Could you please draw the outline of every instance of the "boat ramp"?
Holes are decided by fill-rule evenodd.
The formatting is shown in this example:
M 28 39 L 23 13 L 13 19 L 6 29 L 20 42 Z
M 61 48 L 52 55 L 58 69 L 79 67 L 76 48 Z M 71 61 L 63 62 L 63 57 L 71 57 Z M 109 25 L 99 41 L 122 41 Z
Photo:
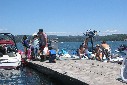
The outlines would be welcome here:
M 28 66 L 32 68 L 37 70 L 37 71 L 41 72 L 51 78 L 56 79 L 56 80 L 61 82 L 64 85 L 126 85 L 126 83 L 122 81 L 120 77 L 120 73 L 121 65 L 120 65 L 116 63 L 111 63 L 101 62 L 94 60 L 87 60 L 83 59 L 85 60 L 61 60 L 63 61 L 57 60 L 56 63 L 48 63 L 48 61 L 41 62 L 39 61 L 30 61 L 28 62 Z

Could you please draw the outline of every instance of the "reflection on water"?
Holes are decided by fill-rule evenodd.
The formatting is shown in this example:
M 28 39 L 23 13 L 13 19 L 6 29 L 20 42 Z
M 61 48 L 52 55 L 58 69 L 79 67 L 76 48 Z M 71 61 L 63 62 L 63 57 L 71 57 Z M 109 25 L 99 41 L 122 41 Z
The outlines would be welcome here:
M 0 69 L 0 85 L 58 85 L 54 83 L 49 79 L 44 76 L 45 75 L 40 75 L 40 73 L 36 72 L 32 69 L 28 68 L 25 68 L 21 70 L 6 70 Z

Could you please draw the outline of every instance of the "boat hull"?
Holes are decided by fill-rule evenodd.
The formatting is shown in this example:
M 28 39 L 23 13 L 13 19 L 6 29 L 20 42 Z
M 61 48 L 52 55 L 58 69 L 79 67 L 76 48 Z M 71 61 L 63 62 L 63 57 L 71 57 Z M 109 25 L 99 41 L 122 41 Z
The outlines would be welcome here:
M 15 69 L 21 66 L 21 55 L 17 53 L 16 56 L 11 57 L 7 55 L 3 55 L 3 57 L 0 57 L 0 69 Z

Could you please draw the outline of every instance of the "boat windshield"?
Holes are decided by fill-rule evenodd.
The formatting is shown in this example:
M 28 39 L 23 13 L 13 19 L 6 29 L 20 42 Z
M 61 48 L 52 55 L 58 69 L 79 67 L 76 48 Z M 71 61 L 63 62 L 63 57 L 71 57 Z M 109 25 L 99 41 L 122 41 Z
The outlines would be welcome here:
M 0 44 L 9 44 L 14 45 L 15 44 L 14 41 L 13 35 L 12 35 L 9 33 L 0 33 Z
M 0 53 L 2 53 L 4 55 L 8 53 L 10 54 L 11 52 L 14 53 L 12 52 L 16 53 L 18 49 L 17 48 L 14 37 L 11 33 L 0 33 Z

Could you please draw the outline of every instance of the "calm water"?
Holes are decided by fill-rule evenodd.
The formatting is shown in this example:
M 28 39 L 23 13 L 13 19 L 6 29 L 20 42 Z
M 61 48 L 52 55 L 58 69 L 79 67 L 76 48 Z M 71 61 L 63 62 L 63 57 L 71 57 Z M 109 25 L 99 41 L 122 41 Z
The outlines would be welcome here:
M 42 74 L 38 72 L 35 71 L 35 70 L 25 67 L 27 68 L 25 68 L 18 70 L 2 70 L 1 68 L 0 73 L 0 85 L 59 85 L 55 83 L 52 82 L 54 81 L 52 81 Z
M 61 85 L 57 83 L 55 82 L 54 82 L 42 74 L 38 72 L 37 72 L 34 70 L 29 68 L 25 68 L 21 70 L 0 70 L 0 85 L 4 84 L 5 85 Z M 75 49 L 79 48 L 79 45 L 83 43 L 81 42 L 62 42 L 64 43 L 59 43 L 59 48 L 60 50 L 64 48 L 68 51 L 77 50 Z M 116 41 L 112 42 L 111 41 L 107 42 L 110 46 L 112 50 L 113 53 L 114 51 L 115 50 L 122 44 L 126 44 L 127 46 L 127 41 Z M 21 43 L 18 43 L 17 45 L 20 50 L 23 50 L 23 45 L 22 47 Z M 102 43 L 100 42 L 95 42 L 94 45 Z M 91 44 L 88 45 L 91 46 Z
M 79 49 L 79 46 L 83 43 L 81 42 L 62 42 L 64 43 L 59 43 L 59 49 L 63 49 L 64 47 L 67 51 L 76 50 L 78 47 Z M 117 48 L 122 44 L 126 44 L 127 46 L 127 41 L 108 41 L 106 42 L 110 45 L 112 52 L 113 54 Z M 97 44 L 101 44 L 101 42 L 94 42 L 94 46 Z M 91 43 L 88 43 L 89 47 L 91 47 Z
M 60 50 L 64 48 L 65 49 L 68 51 L 75 50 L 78 48 L 79 48 L 79 46 L 83 43 L 81 42 L 61 42 L 63 43 L 58 43 L 59 48 L 58 46 L 59 50 Z M 113 53 L 114 53 L 117 48 L 122 44 L 123 44 L 127 45 L 127 41 L 107 41 L 107 42 L 110 46 Z M 19 49 L 23 51 L 23 47 L 20 42 L 19 44 L 18 42 L 17 46 Z M 94 46 L 97 44 L 101 44 L 100 40 L 99 42 L 94 42 Z M 91 47 L 91 43 L 87 44 L 90 46 L 88 47 Z

